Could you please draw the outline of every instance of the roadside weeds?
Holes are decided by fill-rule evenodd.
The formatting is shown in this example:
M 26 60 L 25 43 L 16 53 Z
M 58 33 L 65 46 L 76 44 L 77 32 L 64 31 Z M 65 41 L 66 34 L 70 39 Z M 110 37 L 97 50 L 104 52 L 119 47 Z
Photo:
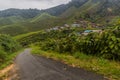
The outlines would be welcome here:
M 0 72 L 0 80 L 19 80 L 19 78 L 17 74 L 17 70 L 14 64 L 12 64 L 2 70 Z
M 43 51 L 39 49 L 41 48 L 37 47 L 33 47 L 32 52 L 33 54 L 38 55 L 39 55 L 49 58 L 56 60 L 61 61 L 66 64 L 73 66 L 71 67 L 76 67 L 85 69 L 89 71 L 93 71 L 99 74 L 103 74 L 103 76 L 109 80 L 119 80 L 120 78 L 120 66 L 119 62 L 111 61 L 100 58 L 95 57 L 93 56 L 77 53 L 74 55 L 69 55 L 65 53 L 65 54 L 62 53 L 60 54 L 56 52 L 50 51 Z

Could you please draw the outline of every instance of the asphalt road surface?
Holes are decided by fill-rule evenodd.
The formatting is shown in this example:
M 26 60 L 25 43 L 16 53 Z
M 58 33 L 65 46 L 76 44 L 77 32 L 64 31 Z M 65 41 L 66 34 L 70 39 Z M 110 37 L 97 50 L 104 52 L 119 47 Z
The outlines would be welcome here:
M 45 58 L 40 56 L 35 56 L 31 54 L 30 53 L 30 49 L 26 49 L 25 51 L 17 56 L 16 61 L 15 61 L 17 66 L 19 70 L 18 69 L 20 80 L 107 80 L 105 79 L 104 79 L 102 75 L 99 75 L 95 73 L 87 71 L 83 69 L 73 68 L 69 66 L 58 61 L 53 61 L 55 60 Z

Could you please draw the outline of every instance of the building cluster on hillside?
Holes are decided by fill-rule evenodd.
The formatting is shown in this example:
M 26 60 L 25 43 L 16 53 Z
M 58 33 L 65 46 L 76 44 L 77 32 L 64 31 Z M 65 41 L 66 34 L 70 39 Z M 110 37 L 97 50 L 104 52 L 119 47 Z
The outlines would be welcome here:
M 86 30 L 82 33 L 79 33 L 85 35 L 86 35 L 90 33 L 90 32 L 94 32 L 101 33 L 102 31 L 103 26 L 101 26 L 98 24 L 92 23 L 88 21 L 79 20 L 81 21 L 77 21 L 72 24 L 65 24 L 62 26 L 56 26 L 52 28 L 50 28 L 46 30 L 47 32 L 54 31 L 67 29 L 78 28 L 83 28 L 87 29 L 88 27 L 95 28 L 98 30 Z
M 101 33 L 104 31 L 102 30 L 86 30 L 81 34 L 83 35 L 87 35 L 92 32 Z
M 104 28 L 105 27 L 99 24 L 96 24 L 96 23 L 83 20 L 79 20 L 74 23 L 79 24 L 80 24 L 81 27 L 86 28 L 88 27 L 102 29 L 100 28 Z

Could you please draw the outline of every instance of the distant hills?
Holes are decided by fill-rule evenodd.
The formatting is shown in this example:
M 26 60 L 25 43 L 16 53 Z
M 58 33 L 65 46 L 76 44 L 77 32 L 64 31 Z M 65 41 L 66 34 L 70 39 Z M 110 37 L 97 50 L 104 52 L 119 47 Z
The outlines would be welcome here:
M 10 8 L 12 9 L 8 9 L 1 11 L 0 12 L 0 26 L 10 25 L 15 23 L 22 22 L 26 21 L 27 20 L 35 17 L 36 15 L 40 14 L 40 10 L 34 9 L 16 9 Z
M 99 15 L 102 17 L 103 16 L 112 16 L 119 15 L 120 13 L 120 9 L 118 8 L 120 8 L 119 4 L 120 6 L 120 1 L 118 0 L 72 0 L 67 4 L 63 4 L 58 6 L 43 10 L 33 9 L 13 9 L 15 8 L 8 9 L 1 11 L 0 12 L 0 17 L 5 17 L 16 16 L 20 16 L 24 18 L 32 18 L 38 15 L 43 13 L 47 13 L 54 16 L 58 16 L 62 14 L 72 7 L 74 7 L 78 8 L 78 12 L 82 13 L 82 12 L 90 14 L 94 14 Z
M 39 14 L 40 12 L 40 10 L 36 9 L 17 9 L 11 8 L 9 9 L 5 9 L 7 10 L 0 11 L 0 17 L 6 17 L 15 16 L 19 16 L 25 18 L 32 18 Z
M 51 8 L 43 10 L 33 9 L 9 9 L 1 11 L 0 12 L 0 33 L 4 33 L 14 35 L 16 35 L 29 32 L 36 31 L 43 29 L 49 28 L 52 27 L 59 25 L 62 25 L 66 23 L 72 23 L 76 21 L 77 20 L 83 19 L 89 21 L 93 22 L 94 23 L 99 23 L 104 25 L 109 24 L 111 25 L 118 20 L 119 20 L 120 16 L 120 1 L 118 0 L 71 0 L 68 4 L 64 4 Z
M 66 24 L 64 22 L 66 21 L 62 20 L 60 20 L 62 19 L 55 16 L 52 16 L 46 13 L 44 13 L 42 14 L 37 16 L 31 19 L 28 19 L 22 22 L 18 22 L 13 24 L 1 26 L 0 29 L 0 33 L 14 35 L 12 36 L 17 35 L 30 32 L 41 30 L 46 29 L 59 25 Z
M 83 5 L 87 0 L 73 0 L 67 4 L 63 4 L 55 7 L 44 10 L 42 10 L 42 12 L 46 12 L 52 15 L 57 16 L 58 16 L 64 13 L 65 11 L 74 6 L 74 7 L 78 7 L 77 8 Z

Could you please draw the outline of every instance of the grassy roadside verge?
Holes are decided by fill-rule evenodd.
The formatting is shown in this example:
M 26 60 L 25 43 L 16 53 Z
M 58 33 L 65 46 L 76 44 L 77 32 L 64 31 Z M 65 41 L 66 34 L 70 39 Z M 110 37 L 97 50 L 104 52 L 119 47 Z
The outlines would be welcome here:
M 0 66 L 0 70 L 1 70 L 9 65 L 13 63 L 13 59 L 22 51 L 24 51 L 22 50 L 24 49 L 20 50 L 14 53 L 9 55 L 9 57 L 8 55 L 6 59 Z
M 88 55 L 87 55 L 80 53 L 75 53 L 74 55 L 70 55 L 66 53 L 65 54 L 61 54 L 56 52 L 48 51 L 43 51 L 39 49 L 41 48 L 37 47 L 33 47 L 32 49 L 32 53 L 37 55 L 41 55 L 47 57 L 47 58 L 51 58 L 55 60 L 59 60 L 74 67 L 83 68 L 90 71 L 95 71 L 97 73 L 102 74 L 107 77 L 108 77 L 109 80 L 119 80 L 120 78 L 120 62 L 118 62 L 106 60 L 102 58 L 95 57 Z
M 4 64 L 3 62 L 0 66 L 0 80 L 3 79 L 1 80 L 5 80 L 2 78 L 7 77 L 8 73 L 11 68 L 11 66 L 15 65 L 13 63 L 13 61 L 18 54 L 24 50 L 22 49 L 8 56 L 7 57 L 5 61 L 4 60 Z

